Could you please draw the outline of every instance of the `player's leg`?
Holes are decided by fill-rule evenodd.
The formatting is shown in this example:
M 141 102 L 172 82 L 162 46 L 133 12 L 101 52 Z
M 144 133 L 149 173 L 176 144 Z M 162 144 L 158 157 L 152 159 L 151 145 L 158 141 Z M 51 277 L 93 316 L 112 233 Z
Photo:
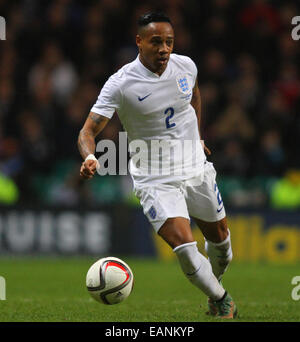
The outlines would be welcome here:
M 136 194 L 142 204 L 144 213 L 155 230 L 173 249 L 177 256 L 181 267 L 184 273 L 189 280 L 206 294 L 215 305 L 221 305 L 218 315 L 223 318 L 233 318 L 233 313 L 227 311 L 228 305 L 224 305 L 228 297 L 226 292 L 213 273 L 211 265 L 207 259 L 200 253 L 194 240 L 191 230 L 189 216 L 185 199 L 181 189 L 170 185 L 161 185 L 144 188 L 136 189 Z
M 192 233 L 189 220 L 180 216 L 175 218 L 168 218 L 157 232 L 173 249 L 178 258 L 182 270 L 186 276 L 191 282 L 193 284 L 200 289 L 213 301 L 221 300 L 226 294 L 226 292 L 213 273 L 209 262 L 199 251 L 197 247 L 197 243 L 194 239 Z
M 192 232 L 190 225 L 190 221 L 184 217 L 175 217 L 173 218 L 168 218 L 157 232 L 159 236 L 161 236 L 169 245 L 173 249 L 178 246 L 185 243 L 190 243 L 195 241 Z
M 206 162 L 204 170 L 204 178 L 197 183 L 197 179 L 190 180 L 185 183 L 184 191 L 190 216 L 192 217 L 202 232 L 205 238 L 205 248 L 213 269 L 215 276 L 220 280 L 232 258 L 232 251 L 230 237 L 230 233 L 227 224 L 226 215 L 223 201 L 216 182 L 216 172 L 212 163 Z
M 208 256 L 210 262 L 212 266 L 213 272 L 216 277 L 220 281 L 228 266 L 231 261 L 233 256 L 231 244 L 230 232 L 227 226 L 227 221 L 225 216 L 224 218 L 218 221 L 214 222 L 209 222 L 201 220 L 197 218 L 193 218 L 195 222 L 200 229 L 204 236 L 205 240 L 205 250 Z
M 194 218 L 194 220 L 198 226 L 201 230 L 205 238 L 205 250 L 207 254 L 214 274 L 220 283 L 221 282 L 222 277 L 232 259 L 232 251 L 230 237 L 230 233 L 227 227 L 226 218 L 220 220 L 215 222 L 206 222 L 200 219 Z M 237 313 L 236 307 L 229 293 L 225 299 L 224 307 L 225 307 L 225 316 L 227 311 L 226 309 L 229 308 L 229 317 L 235 317 Z M 209 310 L 207 313 L 214 316 L 218 315 L 220 309 L 216 303 L 210 299 L 208 299 L 208 306 Z
M 228 266 L 232 259 L 232 250 L 231 246 L 230 233 L 227 227 L 227 221 L 225 216 L 224 218 L 218 221 L 214 222 L 206 222 L 200 219 L 194 218 L 194 220 L 202 232 L 205 238 L 205 250 L 207 254 L 212 267 L 213 272 L 216 277 L 220 281 Z M 218 314 L 218 308 L 214 302 L 209 299 L 208 302 L 208 307 L 209 309 L 208 314 L 215 316 Z M 231 297 L 228 301 L 232 301 Z
M 216 183 L 216 172 L 212 163 L 206 162 L 204 170 L 204 178 L 201 177 L 186 181 L 183 189 L 190 216 L 194 219 L 202 231 L 205 238 L 205 248 L 215 276 L 220 280 L 232 258 L 232 253 L 229 228 L 227 227 L 226 216 L 222 198 Z M 217 303 L 210 300 L 208 301 L 210 314 L 233 318 L 237 312 L 236 307 L 230 295 L 228 294 L 221 303 Z

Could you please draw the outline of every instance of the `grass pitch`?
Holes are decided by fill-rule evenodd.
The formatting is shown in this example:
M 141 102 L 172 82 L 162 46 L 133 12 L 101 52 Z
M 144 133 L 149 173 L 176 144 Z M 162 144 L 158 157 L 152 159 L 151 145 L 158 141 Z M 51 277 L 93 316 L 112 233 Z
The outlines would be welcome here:
M 133 270 L 135 281 L 134 289 L 130 297 L 121 304 L 109 306 L 99 304 L 91 298 L 85 287 L 85 279 L 86 273 L 91 264 L 96 261 L 95 257 L 36 258 L 32 257 L 16 258 L 0 257 L 0 275 L 6 279 L 6 300 L 0 301 L 0 322 L 217 322 L 221 320 L 210 317 L 205 314 L 207 308 L 205 296 L 185 278 L 176 261 L 164 262 L 152 259 L 136 259 L 123 257 Z M 224 277 L 223 284 L 233 297 L 238 307 L 239 313 L 238 318 L 233 321 L 240 322 L 300 322 L 300 301 L 294 301 L 291 296 L 293 286 L 291 282 L 293 277 L 300 274 L 299 265 L 252 264 L 238 263 L 233 262 Z

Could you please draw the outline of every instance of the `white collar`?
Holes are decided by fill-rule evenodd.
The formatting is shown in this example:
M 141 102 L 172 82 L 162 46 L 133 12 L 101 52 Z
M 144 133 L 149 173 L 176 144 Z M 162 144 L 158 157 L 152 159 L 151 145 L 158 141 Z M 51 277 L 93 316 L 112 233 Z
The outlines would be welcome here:
M 157 79 L 157 80 L 165 78 L 168 72 L 169 68 L 170 58 L 169 60 L 166 68 L 163 73 L 159 76 L 159 75 L 153 72 L 146 67 L 144 65 L 141 61 L 140 59 L 140 55 L 139 53 L 136 59 L 137 65 L 139 69 L 140 72 L 146 77 L 152 78 L 153 79 Z

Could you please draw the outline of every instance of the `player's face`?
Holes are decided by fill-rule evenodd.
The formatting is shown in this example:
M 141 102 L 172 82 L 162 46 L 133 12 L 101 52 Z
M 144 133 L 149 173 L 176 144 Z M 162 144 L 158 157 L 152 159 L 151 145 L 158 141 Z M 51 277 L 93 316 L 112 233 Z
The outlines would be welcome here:
M 174 41 L 174 32 L 172 27 L 169 23 L 165 22 L 161 22 L 159 23 L 151 23 L 146 26 L 139 35 L 136 36 L 136 42 L 139 48 L 140 56 L 142 63 L 153 72 L 160 74 L 165 70 L 171 53 L 173 49 Z

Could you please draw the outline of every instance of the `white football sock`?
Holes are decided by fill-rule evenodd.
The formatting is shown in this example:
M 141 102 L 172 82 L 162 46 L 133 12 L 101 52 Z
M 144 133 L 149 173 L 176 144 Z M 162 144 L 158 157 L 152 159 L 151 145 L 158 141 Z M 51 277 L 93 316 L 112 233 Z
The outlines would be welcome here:
M 206 240 L 205 241 L 205 250 L 208 256 L 210 262 L 212 266 L 212 269 L 214 274 L 218 280 L 221 280 L 222 276 L 223 275 L 232 259 L 233 255 L 231 245 L 230 232 L 228 228 L 228 235 L 225 240 L 219 243 L 214 243 L 210 241 Z
M 187 277 L 194 285 L 200 289 L 209 297 L 213 300 L 218 300 L 222 298 L 225 292 L 224 288 L 220 284 L 217 279 L 213 274 L 211 265 L 207 259 L 200 253 L 197 247 L 197 243 L 195 240 L 194 242 L 183 244 L 174 248 L 173 250 L 176 254 L 179 260 L 179 262 L 184 273 Z

